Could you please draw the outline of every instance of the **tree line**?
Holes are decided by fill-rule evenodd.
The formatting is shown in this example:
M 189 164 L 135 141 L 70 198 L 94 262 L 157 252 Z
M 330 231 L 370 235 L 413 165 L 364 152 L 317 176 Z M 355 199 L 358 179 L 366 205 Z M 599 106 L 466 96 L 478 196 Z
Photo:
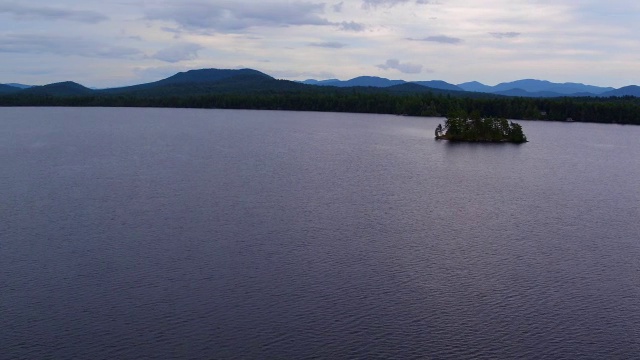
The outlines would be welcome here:
M 465 97 L 448 94 L 429 93 L 423 94 L 397 94 L 381 92 L 363 92 L 355 91 L 325 92 L 308 91 L 278 92 L 274 91 L 178 96 L 138 96 L 125 94 L 119 95 L 58 96 L 15 94 L 0 96 L 0 106 L 16 106 L 143 107 L 245 109 L 313 111 L 391 114 L 417 116 L 446 116 L 462 110 L 469 114 L 473 113 L 485 118 L 491 117 L 512 119 L 565 121 L 569 119 L 580 122 L 631 124 L 640 125 L 640 98 L 632 97 L 593 98 L 532 98 L 510 97 Z

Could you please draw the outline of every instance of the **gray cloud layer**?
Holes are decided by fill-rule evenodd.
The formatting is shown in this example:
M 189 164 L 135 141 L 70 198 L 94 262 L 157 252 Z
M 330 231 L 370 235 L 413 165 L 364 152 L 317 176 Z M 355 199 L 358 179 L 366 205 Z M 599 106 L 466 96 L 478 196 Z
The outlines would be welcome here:
M 442 78 L 450 82 L 474 80 L 495 83 L 526 77 L 538 77 L 558 81 L 585 82 L 621 86 L 638 82 L 640 45 L 638 41 L 640 3 L 627 0 L 594 1 L 556 0 L 521 0 L 516 7 L 511 0 L 148 0 L 141 1 L 68 0 L 0 0 L 0 81 L 40 83 L 67 80 L 70 74 L 77 74 L 76 80 L 96 86 L 116 85 L 125 82 L 155 81 L 160 73 L 152 73 L 149 69 L 162 69 L 163 75 L 192 68 L 216 67 L 225 68 L 248 67 L 287 77 L 331 75 L 340 78 L 352 78 L 364 74 L 376 76 L 404 72 L 406 80 L 425 80 L 422 76 L 428 73 L 427 64 Z M 36 74 L 39 68 L 48 68 L 47 76 L 25 78 L 22 74 Z M 473 54 L 474 66 L 466 66 L 469 58 L 463 54 Z M 416 64 L 406 63 L 396 59 L 406 59 Z
M 363 31 L 365 30 L 365 26 L 362 24 L 351 21 L 352 22 L 342 22 L 338 24 L 338 25 L 341 30 L 358 32 Z
M 422 72 L 423 66 L 418 64 L 406 63 L 402 63 L 397 59 L 388 59 L 385 63 L 377 66 L 377 67 L 385 70 L 394 69 L 399 71 L 403 73 L 412 74 L 416 74 Z
M 174 63 L 186 60 L 192 60 L 198 58 L 198 52 L 204 48 L 202 46 L 197 44 L 191 43 L 181 43 L 159 51 L 152 57 L 165 62 Z
M 463 40 L 459 38 L 447 36 L 445 35 L 435 35 L 417 39 L 415 38 L 409 38 L 409 40 L 418 41 L 433 42 L 447 44 L 458 44 L 462 42 L 463 42 Z
M 490 32 L 492 33 L 488 33 L 492 36 L 499 39 L 508 38 L 515 38 L 520 36 L 521 34 L 522 33 L 514 32 Z
M 162 20 L 174 22 L 185 29 L 196 30 L 206 30 L 222 32 L 231 32 L 238 31 L 255 26 L 280 26 L 309 25 L 331 25 L 330 21 L 323 17 L 325 5 L 320 3 L 298 2 L 262 2 L 249 4 L 238 2 L 193 1 L 188 3 L 181 3 L 177 5 L 171 5 L 167 3 L 148 12 L 147 18 L 153 20 Z
M 362 7 L 366 9 L 371 9 L 379 7 L 392 7 L 401 4 L 412 2 L 414 0 L 363 0 Z M 415 3 L 421 5 L 429 4 L 432 2 L 428 0 L 415 0 Z
M 335 42 L 321 42 L 317 43 L 310 43 L 310 46 L 318 47 L 329 48 L 337 49 L 346 47 L 347 45 L 343 43 Z
M 103 44 L 94 40 L 81 38 L 50 35 L 12 34 L 10 35 L 0 35 L 0 53 L 19 53 L 42 54 L 53 54 L 65 56 L 77 56 L 103 58 L 130 58 L 141 55 L 140 51 L 133 48 Z
M 2 2 L 0 5 L 0 13 L 7 13 L 13 15 L 19 19 L 30 20 L 64 20 L 89 23 L 93 23 L 108 20 L 108 17 L 99 13 L 90 11 L 72 10 L 49 7 L 42 7 L 26 6 L 21 4 L 10 2 Z

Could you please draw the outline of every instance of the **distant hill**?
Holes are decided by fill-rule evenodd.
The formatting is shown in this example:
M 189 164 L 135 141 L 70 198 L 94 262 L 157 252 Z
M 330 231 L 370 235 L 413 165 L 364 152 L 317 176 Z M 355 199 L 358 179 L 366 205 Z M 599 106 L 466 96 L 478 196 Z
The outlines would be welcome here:
M 230 93 L 236 93 L 245 94 L 259 92 L 342 92 L 355 90 L 362 93 L 379 93 L 383 92 L 400 94 L 413 93 L 436 93 L 449 94 L 455 96 L 465 96 L 465 92 L 456 86 L 439 80 L 410 83 L 402 80 L 392 80 L 384 78 L 371 76 L 364 76 L 345 81 L 335 79 L 320 81 L 311 79 L 301 82 L 279 80 L 258 71 L 249 69 L 233 70 L 204 69 L 184 72 L 155 82 L 119 88 L 98 90 L 98 93 L 107 95 L 114 94 L 130 95 L 141 97 L 187 96 L 196 95 Z
M 272 77 L 256 70 L 250 69 L 241 69 L 237 70 L 231 69 L 199 69 L 197 70 L 190 70 L 185 72 L 181 72 L 169 77 L 155 82 L 117 88 L 113 88 L 100 90 L 101 93 L 118 93 L 139 92 L 154 88 L 156 89 L 169 86 L 184 84 L 192 84 L 200 86 L 203 84 L 213 84 L 228 79 L 240 76 L 274 80 Z
M 598 94 L 613 90 L 611 87 L 600 87 L 578 83 L 555 83 L 542 80 L 526 79 L 509 82 L 501 83 L 493 87 L 493 92 L 504 91 L 517 88 L 522 89 L 528 92 L 552 92 L 567 95 L 578 93 L 587 93 Z
M 581 84 L 579 83 L 555 83 L 542 80 L 526 79 L 510 82 L 501 83 L 495 86 L 488 86 L 476 81 L 454 85 L 441 80 L 421 81 L 414 81 L 410 83 L 427 87 L 433 89 L 487 93 L 504 96 L 528 97 L 543 98 L 547 97 L 551 98 L 555 97 L 574 96 L 584 97 L 585 96 L 594 96 L 614 89 Z M 392 80 L 384 78 L 371 76 L 363 76 L 344 81 L 333 79 L 320 81 L 312 79 L 306 80 L 302 83 L 319 86 L 350 87 L 371 87 L 388 88 L 406 84 L 404 80 Z M 400 87 L 391 90 L 395 91 L 408 92 L 411 88 L 417 92 L 423 92 L 423 89 L 415 87 Z
M 605 92 L 615 89 L 611 87 L 600 87 L 589 85 L 580 84 L 572 83 L 565 83 L 558 86 L 553 86 L 544 90 L 547 91 L 554 92 L 566 95 L 585 94 L 593 94 L 598 95 Z
M 498 92 L 511 90 L 515 89 L 519 89 L 523 90 L 527 92 L 540 92 L 545 91 L 550 88 L 559 86 L 559 84 L 555 84 L 548 81 L 539 80 L 531 79 L 524 79 L 510 82 L 506 82 L 498 84 L 492 87 L 492 92 Z
M 277 80 L 261 73 L 239 72 L 230 77 L 210 77 L 208 81 L 192 82 L 184 81 L 174 78 L 168 81 L 162 80 L 157 82 L 123 88 L 110 89 L 100 90 L 99 93 L 106 95 L 116 94 L 129 95 L 141 97 L 191 96 L 196 95 L 217 94 L 228 93 L 247 94 L 259 92 L 273 92 L 304 91 L 310 88 L 315 88 L 311 85 L 307 85 L 287 80 Z
M 388 87 L 386 87 L 385 90 L 394 93 L 404 94 L 409 93 L 430 93 L 434 92 L 434 89 L 415 83 L 403 83 L 395 85 Z
M 412 83 L 435 89 L 458 91 L 464 91 L 463 89 L 457 86 L 440 80 L 420 81 L 415 81 L 409 82 L 402 80 L 393 80 L 385 78 L 372 76 L 363 76 L 344 81 L 336 79 L 321 80 L 309 79 L 301 82 L 305 84 L 321 86 L 348 87 L 374 87 L 385 88 L 408 83 Z
M 446 82 L 441 80 L 431 80 L 429 81 L 414 81 L 413 83 L 435 89 L 449 90 L 456 91 L 465 91 L 464 89 L 460 87 Z
M 614 88 L 608 87 L 601 87 L 576 83 L 555 83 L 542 80 L 526 79 L 511 82 L 507 82 L 492 86 L 485 85 L 476 81 L 457 85 L 467 91 L 472 91 L 499 94 L 509 96 L 532 97 L 551 97 L 574 96 L 594 96 L 614 90 Z
M 216 82 L 238 76 L 256 76 L 268 79 L 273 79 L 272 77 L 256 70 L 250 69 L 241 69 L 237 70 L 225 69 L 200 69 L 198 70 L 191 70 L 184 72 L 180 72 L 172 76 L 154 83 L 157 84 L 167 84 L 190 83 L 209 83 Z
M 337 79 L 318 80 L 312 79 L 306 79 L 308 80 L 301 81 L 301 83 L 311 85 L 329 85 L 332 83 L 338 83 L 341 81 Z
M 402 80 L 392 80 L 384 78 L 372 76 L 361 76 L 349 80 L 343 81 L 338 80 L 320 81 L 316 82 L 314 85 L 326 86 L 345 87 L 354 87 L 358 86 L 365 87 L 387 87 L 402 84 L 406 82 Z
M 17 88 L 21 89 L 25 89 L 28 88 L 33 87 L 33 85 L 28 85 L 16 83 L 8 83 L 4 85 L 6 85 Z
M 640 86 L 632 85 L 630 86 L 622 87 L 622 88 L 610 91 L 603 93 L 600 94 L 600 96 L 604 97 L 619 96 L 617 97 L 627 96 L 631 96 L 640 97 Z
M 483 84 L 477 81 L 470 81 L 472 82 L 467 82 L 456 85 L 461 88 L 465 91 L 474 92 L 481 92 L 490 93 L 493 91 L 493 87 Z
M 67 81 L 41 86 L 36 86 L 24 89 L 19 92 L 22 94 L 42 95 L 63 96 L 71 96 L 88 95 L 94 93 L 94 91 L 77 83 L 71 81 Z
M 362 93 L 433 93 L 446 94 L 458 97 L 498 97 L 505 96 L 537 98 L 615 96 L 633 96 L 640 97 L 640 87 L 634 85 L 619 89 L 608 87 L 600 87 L 578 83 L 555 83 L 548 81 L 532 79 L 525 79 L 489 86 L 476 81 L 454 85 L 441 80 L 420 81 L 410 82 L 373 76 L 361 76 L 345 81 L 336 79 L 320 80 L 309 79 L 302 82 L 279 80 L 259 71 L 251 69 L 198 69 L 177 73 L 169 77 L 153 82 L 124 87 L 95 90 L 70 81 L 40 86 L 31 86 L 20 84 L 0 85 L 0 94 L 9 94 L 13 93 L 37 95 L 68 96 L 94 95 L 98 96 L 121 95 L 141 97 L 167 97 L 230 93 L 249 94 L 260 92 L 300 92 L 339 93 L 356 91 Z
M 286 80 L 277 80 L 272 77 L 258 71 L 249 69 L 233 70 L 203 69 L 178 73 L 165 79 L 154 82 L 131 86 L 98 90 L 90 89 L 74 82 L 69 81 L 40 86 L 35 86 L 21 90 L 10 86 L 0 85 L 0 95 L 13 93 L 31 95 L 61 96 L 60 97 L 93 95 L 98 96 L 110 96 L 117 95 L 154 98 L 184 96 L 231 93 L 240 94 L 250 94 L 260 92 L 303 92 L 317 87 Z
M 7 94 L 14 93 L 20 91 L 20 89 L 19 88 L 4 84 L 0 84 L 0 94 Z
M 406 83 L 400 84 L 384 88 L 372 88 L 374 89 L 378 89 L 378 92 L 383 92 L 402 95 L 407 94 L 433 94 L 448 95 L 453 97 L 482 98 L 497 98 L 502 96 L 493 94 L 483 93 L 477 93 L 467 92 L 460 90 L 455 90 L 441 89 L 423 86 L 413 82 L 408 82 Z

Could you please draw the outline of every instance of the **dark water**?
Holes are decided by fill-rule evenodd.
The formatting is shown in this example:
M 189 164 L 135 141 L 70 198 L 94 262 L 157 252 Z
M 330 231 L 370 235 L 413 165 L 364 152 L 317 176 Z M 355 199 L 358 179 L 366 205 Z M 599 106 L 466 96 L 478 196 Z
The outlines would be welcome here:
M 640 354 L 640 127 L 570 123 L 521 122 L 531 142 L 525 145 L 451 144 L 431 139 L 439 119 L 341 114 L 196 110 L 123 109 L 0 109 L 0 359 L 304 358 L 554 358 L 638 358 Z

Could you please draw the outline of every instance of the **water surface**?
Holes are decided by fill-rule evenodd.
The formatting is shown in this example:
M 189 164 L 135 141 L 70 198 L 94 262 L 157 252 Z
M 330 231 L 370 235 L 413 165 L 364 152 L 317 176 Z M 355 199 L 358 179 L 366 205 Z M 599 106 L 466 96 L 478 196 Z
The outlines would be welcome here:
M 455 144 L 433 140 L 433 129 L 444 119 L 324 113 L 163 109 L 0 108 L 0 339 L 0 358 L 60 358 L 122 359 L 161 358 L 457 358 L 634 358 L 640 353 L 640 127 L 574 123 L 522 122 L 529 144 Z

